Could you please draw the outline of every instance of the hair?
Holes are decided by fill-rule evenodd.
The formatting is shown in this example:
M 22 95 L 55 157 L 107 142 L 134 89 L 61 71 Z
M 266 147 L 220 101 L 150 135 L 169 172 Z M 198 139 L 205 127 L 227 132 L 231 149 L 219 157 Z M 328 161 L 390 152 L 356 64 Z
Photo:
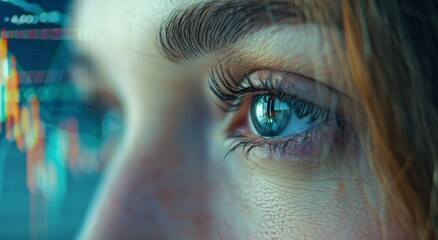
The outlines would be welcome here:
M 384 190 L 390 210 L 395 216 L 400 226 L 420 239 L 433 239 L 437 236 L 438 198 L 438 83 L 436 79 L 438 75 L 438 39 L 437 22 L 438 2 L 423 0 L 341 0 L 342 27 L 349 69 L 360 101 L 363 105 L 372 145 L 372 165 Z

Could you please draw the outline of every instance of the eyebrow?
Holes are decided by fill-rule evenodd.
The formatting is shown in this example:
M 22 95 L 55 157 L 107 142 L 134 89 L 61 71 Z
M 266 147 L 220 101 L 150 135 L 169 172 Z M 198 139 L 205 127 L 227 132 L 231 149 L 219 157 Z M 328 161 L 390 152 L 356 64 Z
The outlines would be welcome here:
M 193 4 L 188 7 L 175 10 L 161 25 L 159 31 L 159 45 L 164 56 L 168 59 L 175 62 L 182 60 L 188 60 L 219 51 L 236 42 L 244 36 L 249 35 L 262 29 L 270 26 L 283 23 L 287 21 L 289 24 L 305 22 L 308 12 L 303 4 L 295 4 L 296 1 L 286 0 L 232 0 L 222 1 L 214 0 L 209 2 Z

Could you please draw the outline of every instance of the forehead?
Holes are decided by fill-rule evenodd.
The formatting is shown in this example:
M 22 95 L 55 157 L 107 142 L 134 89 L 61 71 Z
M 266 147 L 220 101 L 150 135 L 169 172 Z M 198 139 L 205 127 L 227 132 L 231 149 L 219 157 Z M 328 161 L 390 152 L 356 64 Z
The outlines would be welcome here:
M 141 89 L 141 84 L 145 84 L 144 77 L 153 73 L 153 78 L 157 79 L 168 70 L 169 65 L 163 55 L 159 46 L 159 30 L 164 20 L 168 19 L 171 13 L 177 8 L 186 9 L 195 3 L 204 2 L 211 2 L 204 0 L 118 0 L 113 1 L 99 0 L 77 0 L 73 9 L 73 27 L 80 33 L 75 45 L 80 53 L 89 56 L 102 73 L 107 74 L 103 78 L 113 84 L 113 89 L 123 89 L 131 94 L 133 90 L 124 89 L 135 85 L 137 89 Z M 309 1 L 290 1 L 300 5 L 305 4 L 315 12 L 328 11 L 328 9 L 336 9 L 333 5 L 331 8 L 327 1 L 322 1 L 316 5 Z M 266 3 L 273 3 L 275 0 L 266 0 Z M 123 83 L 114 79 L 123 79 Z M 228 1 L 214 1 L 216 2 L 230 2 Z M 163 71 L 163 66 L 168 69 Z M 160 69 L 155 68 L 160 65 Z M 323 3 L 326 7 L 322 7 Z
M 157 30 L 160 24 L 167 15 L 173 10 L 178 7 L 191 4 L 204 1 L 200 0 L 114 0 L 110 1 L 104 0 L 76 0 L 73 9 L 73 27 L 78 30 L 86 32 L 85 37 L 83 33 L 79 40 L 85 43 L 90 40 L 97 41 L 102 41 L 103 46 L 114 46 L 113 44 L 122 43 L 125 47 L 128 41 L 137 41 L 137 39 L 151 37 L 150 33 Z
M 156 0 L 75 0 L 72 10 L 72 27 L 77 34 L 73 45 L 76 54 L 83 55 L 90 59 L 94 67 L 97 67 L 99 72 L 103 74 L 102 79 L 111 85 L 113 89 L 120 89 L 120 91 L 132 91 L 132 89 L 125 89 L 129 83 L 115 80 L 118 79 L 124 79 L 139 82 L 139 73 L 132 72 L 131 69 L 144 70 L 146 71 L 144 67 L 137 67 L 139 62 L 146 62 L 142 59 L 138 59 L 141 55 L 132 53 L 137 52 L 146 51 L 148 55 L 159 55 L 155 43 L 156 32 L 164 18 L 167 15 L 175 8 L 183 4 L 190 4 L 192 1 Z
M 150 51 L 156 50 L 156 43 L 158 30 L 163 21 L 168 18 L 170 13 L 177 8 L 184 9 L 184 6 L 188 7 L 196 3 L 205 2 L 214 2 L 218 3 L 233 2 L 229 0 L 217 0 L 213 1 L 209 0 L 117 0 L 113 1 L 97 0 L 76 0 L 73 12 L 73 27 L 80 32 L 86 34 L 81 34 L 78 43 L 80 43 L 79 49 L 92 54 L 98 52 L 106 52 L 110 47 L 113 55 L 118 50 L 122 51 L 129 50 L 139 46 L 143 49 Z M 337 8 L 336 4 L 324 1 L 296 0 L 291 0 L 297 7 L 302 9 L 302 13 L 306 14 L 314 12 L 321 12 L 317 15 L 326 15 L 321 13 L 327 12 Z M 270 7 L 268 5 L 277 3 L 276 0 L 265 0 L 258 2 L 257 0 L 253 3 L 266 4 L 267 11 Z M 283 2 L 289 2 L 286 0 L 279 0 L 278 3 Z M 155 52 L 149 52 L 148 55 L 155 55 Z
M 72 13 L 73 17 L 73 27 L 78 33 L 77 43 L 79 50 L 85 50 L 86 53 L 100 51 L 100 48 L 108 49 L 109 46 L 113 50 L 123 48 L 128 45 L 127 41 L 131 41 L 136 42 L 135 38 L 140 38 L 140 34 L 134 32 L 139 30 L 140 26 L 150 28 L 158 22 L 163 13 L 166 1 L 146 0 L 117 0 L 113 1 L 97 0 L 76 0 Z M 144 31 L 149 29 L 142 29 Z

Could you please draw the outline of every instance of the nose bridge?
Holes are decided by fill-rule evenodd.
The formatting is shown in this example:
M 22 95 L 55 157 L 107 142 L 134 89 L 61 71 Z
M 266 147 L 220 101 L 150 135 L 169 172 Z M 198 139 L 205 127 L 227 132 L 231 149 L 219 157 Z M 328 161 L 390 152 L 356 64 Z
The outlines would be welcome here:
M 193 90 L 185 93 L 180 92 L 173 95 L 159 118 L 161 123 L 157 126 L 143 126 L 147 127 L 158 127 L 150 146 L 144 146 L 148 150 L 138 149 L 133 149 L 136 153 L 129 153 L 130 159 L 124 159 L 117 172 L 108 180 L 98 204 L 99 209 L 94 217 L 93 227 L 87 226 L 90 231 L 89 236 L 94 239 L 145 238 L 167 238 L 174 239 L 189 238 L 201 239 L 206 237 L 210 230 L 210 216 L 209 197 L 211 190 L 208 172 L 206 127 L 208 115 L 205 107 L 205 103 L 199 93 Z
M 179 165 L 182 168 L 190 171 L 195 166 L 203 165 L 206 161 L 206 148 L 208 113 L 206 105 L 199 92 L 194 89 L 185 93 L 179 93 L 180 96 L 173 99 L 166 108 L 163 115 L 160 124 L 160 129 L 155 137 L 155 141 L 152 153 L 165 162 L 169 161 L 170 163 Z

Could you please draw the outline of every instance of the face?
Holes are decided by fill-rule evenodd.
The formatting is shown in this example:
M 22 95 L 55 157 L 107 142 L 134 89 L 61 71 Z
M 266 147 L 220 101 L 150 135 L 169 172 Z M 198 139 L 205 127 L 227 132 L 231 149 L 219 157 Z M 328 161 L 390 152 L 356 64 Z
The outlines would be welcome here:
M 126 131 L 108 165 L 96 198 L 80 236 L 91 239 L 149 238 L 190 239 L 257 239 L 261 238 L 300 239 L 374 239 L 403 236 L 388 213 L 377 179 L 371 169 L 366 152 L 366 137 L 353 116 L 360 114 L 360 105 L 351 92 L 347 63 L 333 43 L 342 38 L 341 30 L 303 20 L 298 7 L 282 1 L 262 4 L 258 1 L 198 1 L 126 0 L 122 1 L 78 0 L 74 8 L 73 27 L 81 32 L 76 44 L 76 50 L 81 59 L 86 59 L 86 69 L 80 71 L 82 79 L 89 79 L 95 89 L 115 96 L 120 103 L 125 119 Z

